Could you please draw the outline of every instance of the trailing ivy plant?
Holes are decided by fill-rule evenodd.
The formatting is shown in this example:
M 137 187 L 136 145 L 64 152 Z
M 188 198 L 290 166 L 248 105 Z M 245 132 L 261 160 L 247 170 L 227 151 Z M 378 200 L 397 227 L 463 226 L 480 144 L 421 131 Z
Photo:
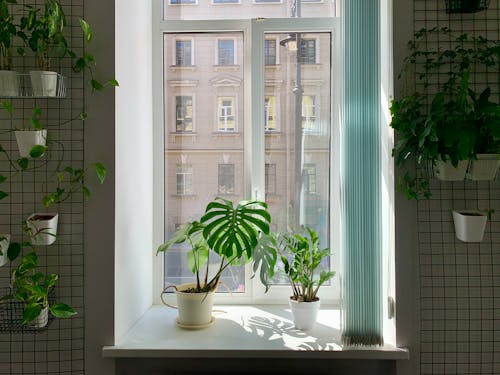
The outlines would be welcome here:
M 406 171 L 398 183 L 397 189 L 405 193 L 408 199 L 424 199 L 430 197 L 429 178 L 432 169 L 440 161 L 449 162 L 456 167 L 459 161 L 472 159 L 484 148 L 481 144 L 487 143 L 484 136 L 494 136 L 491 146 L 498 151 L 499 129 L 499 105 L 489 101 L 490 91 L 488 87 L 479 93 L 475 92 L 471 77 L 473 71 L 479 66 L 485 67 L 492 71 L 499 71 L 500 43 L 480 37 L 472 37 L 467 34 L 455 35 L 447 28 L 420 29 L 408 44 L 409 51 L 399 78 L 406 80 L 402 99 L 392 101 L 391 108 L 392 121 L 390 125 L 396 131 L 397 141 L 392 152 L 396 165 Z M 451 43 L 446 43 L 447 48 L 433 48 L 432 40 L 438 39 L 444 35 L 451 39 Z M 410 89 L 410 81 L 415 78 L 414 88 Z M 438 92 L 429 94 L 434 86 Z
M 11 70 L 12 66 L 12 59 L 14 43 L 15 39 L 26 40 L 26 36 L 17 23 L 15 23 L 14 18 L 10 12 L 10 5 L 17 4 L 17 0 L 0 0 L 0 70 Z M 24 55 L 24 48 L 20 47 L 16 49 L 19 55 Z

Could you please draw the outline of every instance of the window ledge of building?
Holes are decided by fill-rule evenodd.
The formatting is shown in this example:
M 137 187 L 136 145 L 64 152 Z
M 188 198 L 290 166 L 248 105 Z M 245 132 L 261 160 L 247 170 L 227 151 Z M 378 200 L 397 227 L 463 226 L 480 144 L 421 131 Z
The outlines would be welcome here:
M 410 354 L 407 350 L 388 345 L 381 347 L 359 349 L 342 347 L 340 343 L 340 311 L 334 308 L 324 307 L 320 310 L 317 323 L 313 330 L 306 332 L 295 329 L 290 318 L 290 312 L 287 306 L 271 305 L 233 305 L 229 306 L 216 306 L 215 321 L 211 327 L 199 331 L 184 330 L 176 326 L 175 322 L 177 311 L 161 306 L 152 306 L 119 343 L 113 346 L 103 347 L 103 357 L 141 358 L 154 357 L 201 357 L 206 358 L 222 356 L 226 357 L 283 358 L 324 358 L 357 359 L 402 360 L 408 359 Z
M 169 67 L 170 71 L 174 72 L 179 71 L 195 71 L 197 67 L 194 65 L 186 66 L 172 65 Z
M 240 137 L 241 135 L 241 133 L 236 131 L 214 131 L 216 132 L 212 132 L 212 136 L 216 138 L 219 137 Z
M 170 195 L 173 197 L 180 198 L 196 198 L 197 196 L 197 194 L 189 193 L 185 193 L 187 194 L 174 194 Z
M 277 71 L 281 70 L 281 65 L 279 64 L 268 64 L 270 65 L 265 65 L 265 70 L 273 71 Z
M 174 143 L 177 142 L 178 139 L 182 139 L 191 138 L 193 143 L 197 140 L 198 136 L 198 133 L 194 132 L 172 132 L 170 133 L 169 134 L 170 142 Z
M 214 71 L 237 71 L 240 69 L 240 65 L 214 65 Z

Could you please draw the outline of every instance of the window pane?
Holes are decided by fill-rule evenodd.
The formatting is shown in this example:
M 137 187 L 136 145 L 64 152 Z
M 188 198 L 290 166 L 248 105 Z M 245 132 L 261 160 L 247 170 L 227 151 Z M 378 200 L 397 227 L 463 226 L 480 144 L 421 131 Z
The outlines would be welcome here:
M 222 19 L 244 19 L 267 18 L 312 17 L 336 17 L 336 0 L 325 0 L 321 1 L 311 0 L 308 1 L 302 0 L 300 16 L 296 12 L 295 0 L 214 0 L 210 1 L 188 0 L 163 0 L 163 18 L 166 20 L 199 20 Z
M 234 60 L 234 41 L 232 40 L 219 40 L 218 43 L 218 65 L 232 65 L 235 63 Z
M 265 49 L 264 53 L 265 59 L 265 65 L 275 65 L 276 63 L 276 40 L 274 39 L 266 39 L 265 42 Z
M 176 43 L 176 56 L 175 65 L 180 66 L 188 66 L 192 65 L 192 60 L 191 58 L 192 54 L 191 50 L 192 46 L 191 45 L 191 41 L 187 41 L 177 40 Z
M 169 239 L 174 232 L 188 222 L 199 219 L 205 211 L 207 203 L 220 194 L 229 194 L 227 198 L 236 202 L 243 199 L 243 137 L 242 128 L 236 133 L 237 124 L 243 121 L 243 110 L 236 104 L 243 101 L 243 66 L 232 67 L 230 76 L 225 72 L 219 71 L 213 62 L 217 61 L 219 41 L 232 43 L 233 57 L 242 62 L 243 40 L 241 33 L 181 33 L 183 34 L 164 34 L 164 86 L 165 170 L 165 242 Z M 179 284 L 193 281 L 194 277 L 187 266 L 185 245 L 179 245 L 165 254 L 165 284 Z M 231 267 L 223 274 L 222 281 L 233 292 L 244 292 L 245 288 L 244 267 Z M 188 68 L 178 62 L 183 62 L 196 55 L 196 64 L 187 64 Z M 211 259 L 211 270 L 218 266 L 218 259 L 214 255 Z M 189 53 L 180 53 L 178 47 L 183 48 L 190 48 Z
M 331 64 L 331 37 L 329 33 L 286 33 L 271 35 L 277 40 L 286 42 L 278 44 L 281 69 L 265 68 L 265 99 L 264 114 L 266 121 L 265 147 L 266 159 L 266 199 L 272 215 L 274 230 L 285 231 L 288 225 L 297 226 L 302 225 L 310 226 L 318 232 L 322 246 L 329 247 L 330 171 L 331 84 L 330 80 Z M 308 62 L 319 50 L 321 59 L 316 66 L 311 66 Z M 272 119 L 281 119 L 275 126 L 280 132 L 272 132 Z M 291 46 L 291 41 L 302 47 L 298 49 Z M 325 265 L 330 261 L 326 260 Z

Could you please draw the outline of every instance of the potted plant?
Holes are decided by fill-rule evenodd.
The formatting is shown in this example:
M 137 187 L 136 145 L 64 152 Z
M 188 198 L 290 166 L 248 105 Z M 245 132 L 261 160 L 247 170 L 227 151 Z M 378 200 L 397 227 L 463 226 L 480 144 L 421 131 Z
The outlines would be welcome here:
M 68 45 L 63 33 L 66 22 L 65 15 L 59 1 L 55 0 L 46 0 L 43 11 L 35 6 L 25 5 L 28 10 L 27 15 L 21 18 L 21 28 L 27 32 L 27 41 L 28 45 L 35 54 L 38 70 L 30 71 L 30 75 L 33 93 L 34 96 L 42 96 L 53 97 L 58 96 L 58 84 L 59 76 L 57 72 L 51 70 L 52 60 L 54 58 L 60 59 L 64 57 L 68 54 Z
M 25 231 L 29 237 L 31 245 L 44 246 L 50 245 L 55 242 L 57 233 L 58 217 L 58 213 L 34 213 L 27 218 L 25 225 Z
M 6 234 L 0 234 L 0 267 L 8 263 L 9 261 L 8 254 L 8 250 L 10 242 L 10 235 Z
M 484 10 L 488 9 L 490 0 L 446 0 L 446 12 L 450 14 L 457 13 L 475 13 Z
M 493 210 L 484 211 L 474 210 L 453 210 L 452 212 L 456 235 L 458 239 L 464 242 L 482 242 L 487 220 L 492 218 L 491 217 Z
M 179 313 L 177 324 L 184 328 L 202 328 L 213 323 L 212 310 L 214 293 L 219 284 L 222 273 L 230 266 L 244 263 L 252 258 L 253 251 L 257 245 L 260 233 L 268 234 L 271 219 L 265 203 L 255 200 L 239 202 L 235 207 L 231 201 L 221 198 L 217 198 L 207 205 L 204 215 L 197 221 L 190 222 L 174 233 L 172 237 L 165 243 L 158 247 L 157 253 L 164 252 L 179 244 L 188 244 L 187 255 L 188 266 L 195 276 L 195 282 L 176 286 L 168 286 L 161 295 L 171 288 L 175 288 Z M 219 258 L 218 263 L 214 270 L 210 270 L 210 261 L 211 255 Z
M 41 112 L 40 108 L 34 108 L 32 112 L 32 118 L 30 119 L 31 127 L 21 130 L 14 131 L 21 158 L 40 158 L 46 153 L 47 130 L 42 128 L 42 125 L 40 121 Z
M 320 299 L 318 295 L 319 288 L 326 282 L 333 278 L 335 273 L 322 263 L 330 254 L 330 248 L 321 249 L 318 234 L 312 229 L 306 226 L 304 234 L 294 233 L 278 233 L 263 237 L 260 242 L 256 253 L 268 255 L 258 257 L 258 260 L 262 260 L 261 264 L 255 263 L 254 272 L 259 265 L 266 275 L 261 275 L 261 280 L 268 290 L 275 272 L 274 267 L 275 261 L 269 254 L 277 254 L 281 261 L 280 271 L 285 275 L 292 288 L 292 295 L 289 301 L 295 327 L 302 330 L 309 330 L 314 327 L 320 306 Z
M 56 284 L 59 275 L 53 274 L 46 275 L 38 270 L 38 259 L 35 252 L 30 252 L 23 257 L 18 267 L 12 272 L 11 283 L 11 293 L 0 298 L 0 304 L 21 302 L 23 305 L 23 317 L 20 319 L 22 324 L 27 324 L 35 328 L 42 328 L 47 325 L 49 313 L 58 318 L 68 318 L 76 314 L 73 308 L 63 303 L 49 303 L 49 295 Z
M 416 76 L 415 90 L 409 89 L 412 85 L 407 83 L 402 98 L 391 103 L 392 125 L 398 138 L 393 150 L 396 166 L 407 171 L 398 183 L 398 191 L 404 191 L 408 199 L 430 198 L 429 177 L 433 170 L 438 178 L 444 180 L 464 180 L 469 161 L 476 154 L 477 126 L 492 108 L 484 104 L 484 96 L 479 96 L 480 102 L 475 97 L 471 75 L 473 67 L 482 66 L 497 70 L 499 51 L 498 43 L 480 37 L 471 37 L 466 34 L 455 35 L 447 28 L 420 29 L 408 44 L 410 51 L 400 76 L 409 81 Z M 427 39 L 438 37 L 444 34 L 452 40 L 448 48 L 428 49 Z M 437 72 L 447 79 L 437 84 L 434 79 Z M 434 94 L 429 94 L 432 85 Z
M 18 72 L 12 71 L 12 55 L 13 41 L 15 37 L 19 37 L 25 40 L 25 35 L 19 28 L 19 26 L 15 24 L 13 16 L 10 13 L 9 6 L 17 3 L 16 0 L 0 0 L 0 96 L 14 97 L 19 95 L 19 89 L 20 89 Z M 24 52 L 24 48 L 18 48 L 18 53 L 22 55 Z

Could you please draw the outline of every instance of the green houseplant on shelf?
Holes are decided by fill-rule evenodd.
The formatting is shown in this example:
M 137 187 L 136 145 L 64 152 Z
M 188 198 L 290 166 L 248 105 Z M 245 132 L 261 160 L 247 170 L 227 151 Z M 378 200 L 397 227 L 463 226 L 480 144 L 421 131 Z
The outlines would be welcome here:
M 177 322 L 179 326 L 187 328 L 201 328 L 213 323 L 212 310 L 214 293 L 219 284 L 223 272 L 230 266 L 243 264 L 251 259 L 261 233 L 268 234 L 271 218 L 265 203 L 257 200 L 242 201 L 235 205 L 230 201 L 222 198 L 216 198 L 207 205 L 205 212 L 199 221 L 192 221 L 174 233 L 170 240 L 163 244 L 157 249 L 157 253 L 168 251 L 176 245 L 187 244 L 187 262 L 196 279 L 194 283 L 172 286 L 176 292 L 179 314 Z M 211 270 L 211 258 L 217 259 L 215 269 Z M 167 287 L 162 294 L 162 300 L 164 294 L 170 287 Z
M 295 327 L 302 330 L 308 330 L 314 327 L 320 306 L 320 299 L 318 295 L 319 288 L 335 276 L 335 272 L 329 270 L 329 266 L 323 263 L 331 254 L 329 248 L 320 248 L 320 240 L 316 231 L 306 226 L 302 233 L 275 233 L 262 237 L 255 253 L 254 273 L 260 268 L 260 278 L 267 290 L 270 286 L 275 273 L 276 255 L 281 262 L 279 270 L 286 278 L 292 287 L 292 295 L 289 300 Z
M 483 89 L 482 94 L 476 95 L 471 77 L 478 66 L 484 66 L 491 70 L 498 69 L 500 47 L 498 43 L 481 37 L 471 37 L 466 34 L 455 35 L 447 28 L 421 29 L 408 44 L 410 52 L 406 58 L 400 77 L 405 79 L 404 93 L 400 99 L 392 101 L 391 110 L 392 120 L 391 125 L 397 134 L 397 141 L 393 150 L 396 166 L 407 171 L 398 184 L 398 190 L 403 191 L 409 199 L 430 198 L 429 177 L 433 170 L 437 177 L 443 180 L 464 180 L 470 158 L 475 158 L 477 151 L 478 127 L 488 126 L 483 120 L 491 115 L 492 107 L 483 103 L 490 89 Z M 446 34 L 452 41 L 447 49 L 427 48 L 427 38 L 435 38 Z M 409 89 L 411 78 L 416 77 L 413 91 Z M 436 83 L 437 75 L 444 77 L 444 82 Z
M 58 277 L 55 273 L 47 275 L 38 271 L 38 258 L 35 252 L 30 252 L 23 257 L 19 265 L 12 273 L 10 293 L 0 298 L 0 309 L 2 304 L 13 303 L 21 303 L 23 307 L 23 311 L 22 316 L 8 317 L 11 319 L 18 320 L 23 324 L 27 324 L 36 329 L 41 329 L 47 325 L 49 317 L 49 313 L 58 318 L 68 318 L 76 314 L 73 308 L 66 304 L 58 302 L 51 302 L 49 296 L 57 281 Z

